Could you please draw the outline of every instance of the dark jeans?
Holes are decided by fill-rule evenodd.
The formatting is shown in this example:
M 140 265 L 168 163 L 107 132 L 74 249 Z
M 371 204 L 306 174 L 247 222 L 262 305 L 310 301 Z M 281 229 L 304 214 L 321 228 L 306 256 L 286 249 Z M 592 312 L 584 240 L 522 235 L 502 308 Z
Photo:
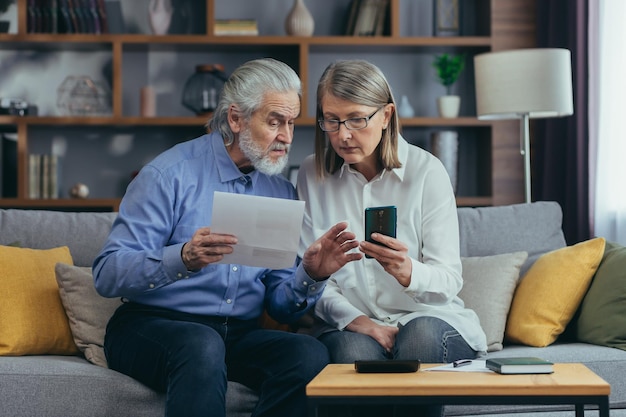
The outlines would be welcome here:
M 321 335 L 320 339 L 327 347 L 330 353 L 332 363 L 353 363 L 356 359 L 368 360 L 401 359 L 407 360 L 418 359 L 424 363 L 447 363 L 460 359 L 475 358 L 477 354 L 454 328 L 441 319 L 430 317 L 419 317 L 412 320 L 402 327 L 396 337 L 396 343 L 392 352 L 388 354 L 374 339 L 367 335 L 346 331 L 334 331 Z M 396 416 L 423 416 L 434 417 L 443 415 L 443 406 L 398 406 L 394 407 L 386 406 L 357 406 L 348 411 L 344 410 L 340 413 L 361 417 Z
M 105 339 L 105 351 L 110 368 L 128 375 L 158 391 L 167 393 L 165 417 L 225 416 L 225 397 L 228 379 L 240 382 L 258 391 L 259 399 L 253 417 L 290 416 L 298 417 L 306 415 L 305 385 L 329 362 L 328 352 L 324 345 L 312 337 L 276 330 L 259 329 L 256 320 L 245 321 L 223 318 L 199 316 L 127 302 L 120 307 L 109 322 Z

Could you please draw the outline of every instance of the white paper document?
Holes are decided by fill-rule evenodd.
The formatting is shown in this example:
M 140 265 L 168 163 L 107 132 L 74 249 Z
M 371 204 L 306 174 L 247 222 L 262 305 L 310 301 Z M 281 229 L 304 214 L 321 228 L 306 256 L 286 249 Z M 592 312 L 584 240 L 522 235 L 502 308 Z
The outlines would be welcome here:
M 471 360 L 469 364 L 462 366 L 458 367 L 454 367 L 453 363 L 422 369 L 425 371 L 439 371 L 462 372 L 487 372 L 489 373 L 494 372 L 485 366 L 485 360 Z
M 231 234 L 237 237 L 238 243 L 233 246 L 234 250 L 232 254 L 227 254 L 220 263 L 238 264 L 275 269 L 279 269 L 291 267 L 296 259 L 305 205 L 304 201 L 220 192 L 214 193 L 211 227 L 211 233 Z

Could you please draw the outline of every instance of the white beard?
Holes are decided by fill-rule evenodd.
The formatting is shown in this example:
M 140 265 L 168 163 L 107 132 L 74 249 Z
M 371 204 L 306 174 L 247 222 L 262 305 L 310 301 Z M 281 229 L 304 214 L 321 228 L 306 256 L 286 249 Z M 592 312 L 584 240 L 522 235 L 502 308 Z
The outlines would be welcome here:
M 271 145 L 269 149 L 263 150 L 253 139 L 249 128 L 244 128 L 239 135 L 238 143 L 239 147 L 246 158 L 248 158 L 255 169 L 264 174 L 269 175 L 276 175 L 281 173 L 287 165 L 290 145 L 278 142 Z M 277 149 L 284 149 L 287 153 L 274 162 L 269 155 L 269 152 Z

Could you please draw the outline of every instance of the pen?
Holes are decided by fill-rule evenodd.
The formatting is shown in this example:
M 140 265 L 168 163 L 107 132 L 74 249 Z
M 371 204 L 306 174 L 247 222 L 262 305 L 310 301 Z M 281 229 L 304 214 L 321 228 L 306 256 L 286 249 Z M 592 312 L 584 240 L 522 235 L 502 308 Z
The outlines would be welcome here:
M 458 360 L 453 362 L 453 367 L 459 367 L 469 365 L 472 363 L 472 360 Z

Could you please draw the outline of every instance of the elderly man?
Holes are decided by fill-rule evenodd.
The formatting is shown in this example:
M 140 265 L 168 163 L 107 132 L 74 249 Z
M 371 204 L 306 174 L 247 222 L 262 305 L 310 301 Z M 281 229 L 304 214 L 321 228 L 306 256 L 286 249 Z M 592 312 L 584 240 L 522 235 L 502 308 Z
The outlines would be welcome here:
M 310 246 L 291 269 L 272 270 L 249 266 L 217 263 L 237 245 L 237 236 L 212 233 L 210 226 L 214 191 L 296 199 L 294 187 L 279 174 L 285 166 L 293 137 L 294 121 L 300 112 L 301 84 L 297 74 L 288 66 L 271 58 L 249 61 L 236 69 L 225 84 L 210 125 L 211 133 L 168 149 L 144 167 L 129 186 L 108 239 L 93 266 L 96 289 L 102 296 L 123 298 L 124 302 L 111 319 L 107 327 L 105 350 L 109 366 L 138 380 L 156 390 L 166 393 L 166 416 L 224 416 L 227 379 L 235 380 L 257 390 L 261 395 L 253 416 L 302 416 L 306 414 L 305 386 L 329 361 L 325 346 L 310 336 L 259 328 L 258 319 L 264 309 L 277 321 L 286 322 L 297 320 L 313 306 L 323 292 L 326 278 L 347 263 L 360 258 L 352 249 L 359 246 L 354 234 L 346 230 L 347 223 L 338 223 Z

